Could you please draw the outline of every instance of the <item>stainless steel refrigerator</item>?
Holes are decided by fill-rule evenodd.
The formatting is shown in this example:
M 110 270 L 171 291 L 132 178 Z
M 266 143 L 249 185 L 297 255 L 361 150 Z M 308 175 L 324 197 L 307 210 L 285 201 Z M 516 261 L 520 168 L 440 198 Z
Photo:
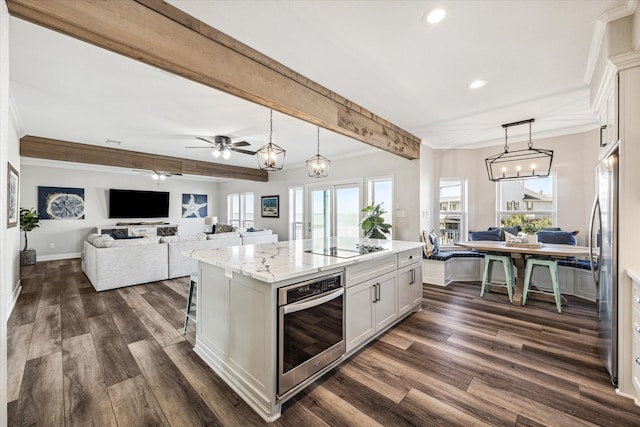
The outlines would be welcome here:
M 592 270 L 598 297 L 599 349 L 600 357 L 610 373 L 612 384 L 617 387 L 618 375 L 618 358 L 617 354 L 618 344 L 618 273 L 617 269 L 618 241 L 618 186 L 619 182 L 618 163 L 618 144 L 613 144 L 601 158 L 596 170 L 596 196 L 592 213 L 590 228 L 589 245 L 592 249 L 592 253 L 596 254 L 592 262 Z M 597 269 L 593 268 L 596 262 Z

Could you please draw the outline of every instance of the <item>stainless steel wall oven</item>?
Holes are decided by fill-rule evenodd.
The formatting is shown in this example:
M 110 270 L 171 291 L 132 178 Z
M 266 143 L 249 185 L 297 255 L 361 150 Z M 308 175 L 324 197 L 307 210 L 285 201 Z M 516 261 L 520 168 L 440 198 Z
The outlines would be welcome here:
M 346 348 L 345 342 L 343 273 L 339 273 L 295 284 L 279 289 L 278 296 L 278 329 L 278 396 L 283 395 L 344 355 Z

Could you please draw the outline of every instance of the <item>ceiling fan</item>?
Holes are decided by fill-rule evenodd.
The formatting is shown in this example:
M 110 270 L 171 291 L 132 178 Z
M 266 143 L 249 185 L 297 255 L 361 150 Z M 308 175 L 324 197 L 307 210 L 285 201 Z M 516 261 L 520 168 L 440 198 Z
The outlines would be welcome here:
M 172 173 L 164 171 L 154 170 L 132 170 L 136 172 L 140 172 L 146 174 L 150 174 L 152 179 L 157 180 L 164 180 L 169 177 L 174 176 L 182 176 L 182 173 Z
M 245 141 L 231 142 L 231 139 L 227 136 L 217 135 L 212 137 L 195 137 L 198 139 L 208 143 L 211 146 L 190 146 L 184 148 L 207 148 L 212 150 L 212 153 L 215 158 L 219 158 L 221 156 L 226 160 L 230 158 L 232 151 L 250 155 L 256 155 L 255 151 L 246 150 L 238 147 L 245 147 L 251 144 Z

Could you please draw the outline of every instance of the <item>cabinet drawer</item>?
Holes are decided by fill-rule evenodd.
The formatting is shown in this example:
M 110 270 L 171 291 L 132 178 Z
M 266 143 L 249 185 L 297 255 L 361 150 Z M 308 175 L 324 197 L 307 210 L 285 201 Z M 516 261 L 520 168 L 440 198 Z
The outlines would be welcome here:
M 640 311 L 640 284 L 635 281 L 633 281 L 633 286 L 632 290 L 633 298 L 632 296 L 633 306 L 634 308 Z
M 405 251 L 397 254 L 398 260 L 398 269 L 414 263 L 421 261 L 422 257 L 422 249 L 420 248 Z
M 360 283 L 378 276 L 397 270 L 397 259 L 396 254 L 379 258 L 369 261 L 367 261 L 350 266 L 345 269 L 346 283 L 347 287 Z
M 633 318 L 632 329 L 633 327 L 632 335 L 633 333 L 632 348 L 632 381 L 637 393 L 640 394 L 640 325 L 640 311 L 634 307 L 632 316 Z

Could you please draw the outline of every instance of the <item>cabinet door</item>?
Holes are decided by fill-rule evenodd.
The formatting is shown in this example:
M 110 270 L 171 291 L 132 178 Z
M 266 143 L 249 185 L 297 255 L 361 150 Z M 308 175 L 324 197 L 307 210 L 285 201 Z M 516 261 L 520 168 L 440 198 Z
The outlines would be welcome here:
M 346 289 L 346 317 L 345 321 L 346 325 L 346 349 L 347 353 L 356 348 L 374 334 L 375 330 L 373 303 L 375 292 L 374 285 L 376 281 L 368 281 Z
M 398 315 L 401 316 L 409 311 L 419 303 L 422 299 L 422 267 L 421 263 L 417 263 L 398 270 Z
M 397 290 L 397 278 L 396 271 L 379 277 L 373 280 L 378 287 L 378 297 L 374 307 L 376 330 L 377 332 L 392 323 L 397 319 L 398 315 Z

